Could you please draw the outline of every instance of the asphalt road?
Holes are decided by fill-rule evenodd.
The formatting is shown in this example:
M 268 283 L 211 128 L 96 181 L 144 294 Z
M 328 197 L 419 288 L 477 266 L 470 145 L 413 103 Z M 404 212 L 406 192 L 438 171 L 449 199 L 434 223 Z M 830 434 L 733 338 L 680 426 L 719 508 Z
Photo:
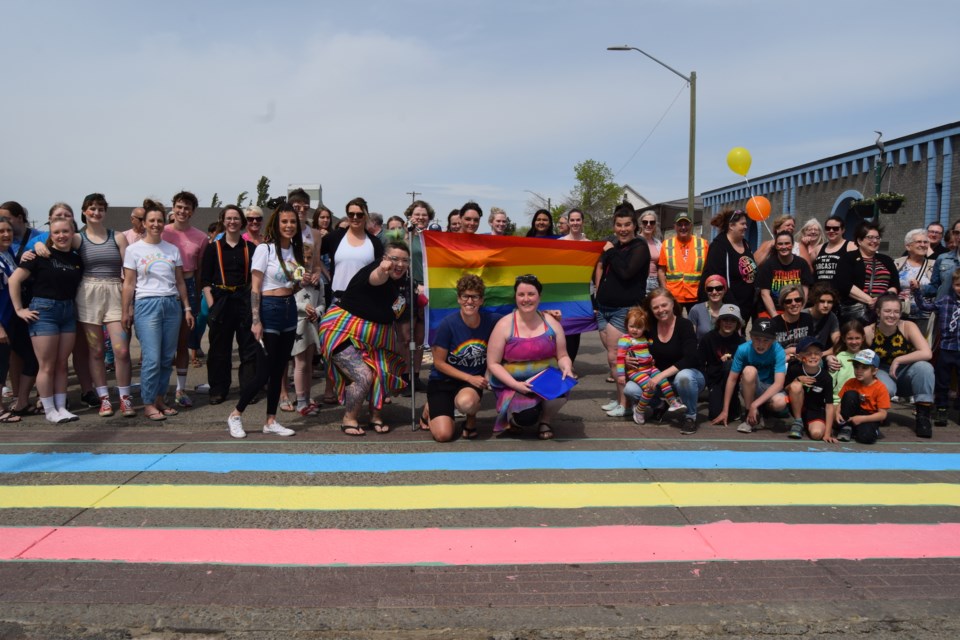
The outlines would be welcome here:
M 100 418 L 88 409 L 77 423 L 55 427 L 36 417 L 0 429 L 0 638 L 507 638 L 788 637 L 955 638 L 960 627 L 960 441 L 956 424 L 935 429 L 934 440 L 918 440 L 909 429 L 909 408 L 898 407 L 882 441 L 872 448 L 787 440 L 785 423 L 749 435 L 705 425 L 696 436 L 680 436 L 678 421 L 641 426 L 605 417 L 598 407 L 612 396 L 598 339 L 585 335 L 577 369 L 582 379 L 555 426 L 555 441 L 495 439 L 490 432 L 493 398 L 485 396 L 479 440 L 436 445 L 425 432 L 411 431 L 409 399 L 399 398 L 384 413 L 394 432 L 351 439 L 339 433 L 340 407 L 325 407 L 318 418 L 282 417 L 298 434 L 288 440 L 256 433 L 265 404 L 247 409 L 245 441 L 228 438 L 225 421 L 230 403 L 210 407 L 199 393 L 195 407 L 158 425 L 142 419 Z M 205 369 L 191 369 L 190 386 L 204 381 Z

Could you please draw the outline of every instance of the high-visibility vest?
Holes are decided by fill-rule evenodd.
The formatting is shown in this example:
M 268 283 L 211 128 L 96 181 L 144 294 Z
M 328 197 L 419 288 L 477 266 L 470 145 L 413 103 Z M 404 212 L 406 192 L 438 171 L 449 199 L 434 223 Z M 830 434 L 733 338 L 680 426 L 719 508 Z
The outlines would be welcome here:
M 667 283 L 683 282 L 694 286 L 698 285 L 702 272 L 704 264 L 704 250 L 707 245 L 706 241 L 699 237 L 695 236 L 691 239 L 694 245 L 695 253 L 694 271 L 690 272 L 682 272 L 678 271 L 676 251 L 677 251 L 677 245 L 675 237 L 668 238 L 664 245 L 663 250 L 666 251 L 667 261 L 667 269 L 665 275 L 665 279 Z

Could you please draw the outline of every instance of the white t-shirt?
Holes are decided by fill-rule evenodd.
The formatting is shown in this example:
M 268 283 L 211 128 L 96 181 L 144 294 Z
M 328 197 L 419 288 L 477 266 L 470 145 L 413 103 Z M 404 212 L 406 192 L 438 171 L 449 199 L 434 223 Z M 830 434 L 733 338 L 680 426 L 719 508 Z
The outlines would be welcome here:
M 251 270 L 260 271 L 263 275 L 262 291 L 267 291 L 294 287 L 295 281 L 287 278 L 281 267 L 277 257 L 275 245 L 264 243 L 257 246 L 251 262 Z M 281 250 L 283 260 L 289 273 L 294 276 L 299 266 L 295 260 L 293 246 Z
M 182 267 L 180 252 L 176 246 L 166 241 L 161 240 L 158 244 L 153 244 L 140 240 L 127 247 L 123 264 L 124 269 L 136 270 L 137 276 L 135 295 L 140 298 L 170 296 L 178 295 L 176 276 L 176 267 Z
M 374 260 L 374 247 L 369 237 L 364 236 L 364 243 L 358 247 L 351 246 L 346 236 L 343 238 L 338 247 L 334 257 L 334 266 L 333 281 L 331 287 L 333 291 L 345 291 L 350 282 L 356 273 Z

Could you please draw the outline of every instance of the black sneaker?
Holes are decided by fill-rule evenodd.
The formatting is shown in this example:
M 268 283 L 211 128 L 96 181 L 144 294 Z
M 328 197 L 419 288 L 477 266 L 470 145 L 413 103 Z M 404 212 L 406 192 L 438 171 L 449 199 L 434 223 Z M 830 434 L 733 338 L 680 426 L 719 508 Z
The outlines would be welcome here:
M 81 400 L 91 408 L 99 408 L 101 403 L 96 391 L 91 390 L 81 395 Z
M 680 433 L 683 435 L 692 435 L 697 433 L 698 429 L 698 425 L 695 419 L 688 416 L 684 417 Z
M 788 433 L 788 437 L 792 439 L 803 439 L 803 427 L 802 423 L 794 423 L 791 427 Z
M 946 407 L 938 407 L 935 412 L 935 416 L 933 422 L 934 426 L 942 427 L 947 426 L 948 422 L 948 411 Z

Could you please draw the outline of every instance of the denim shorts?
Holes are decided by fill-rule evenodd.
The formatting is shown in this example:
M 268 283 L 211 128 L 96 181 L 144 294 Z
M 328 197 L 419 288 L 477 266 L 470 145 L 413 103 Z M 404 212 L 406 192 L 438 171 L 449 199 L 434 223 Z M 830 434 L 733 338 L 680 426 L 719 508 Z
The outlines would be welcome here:
M 50 336 L 76 332 L 76 321 L 75 304 L 73 299 L 65 300 L 58 300 L 36 297 L 29 303 L 29 310 L 38 312 L 38 320 L 29 323 L 29 336 Z
M 606 307 L 598 304 L 597 321 L 599 330 L 603 332 L 608 324 L 612 325 L 622 334 L 626 334 L 626 317 L 629 309 L 625 307 Z
M 294 295 L 287 296 L 265 296 L 261 298 L 261 321 L 264 332 L 277 334 L 296 330 L 298 320 L 297 313 L 297 303 Z

